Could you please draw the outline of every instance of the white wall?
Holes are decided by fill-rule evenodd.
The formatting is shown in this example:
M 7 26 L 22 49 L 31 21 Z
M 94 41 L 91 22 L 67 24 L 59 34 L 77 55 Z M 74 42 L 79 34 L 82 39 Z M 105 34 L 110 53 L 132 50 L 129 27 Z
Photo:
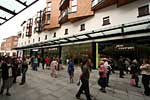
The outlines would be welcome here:
M 44 32 L 37 34 L 36 32 L 34 35 L 33 33 L 31 38 L 26 37 L 26 38 L 23 39 L 21 38 L 18 43 L 21 44 L 23 42 L 24 45 L 25 40 L 28 46 L 28 42 L 29 38 L 30 40 L 31 45 L 33 42 L 33 39 L 35 39 L 35 41 L 34 43 L 38 43 L 38 37 L 42 38 L 40 40 L 40 41 L 44 41 L 45 35 L 47 35 L 48 40 L 46 41 L 56 39 L 64 37 L 72 36 L 74 34 L 81 34 L 89 31 L 103 28 L 112 26 L 117 25 L 123 24 L 135 21 L 146 19 L 150 18 L 150 15 L 142 17 L 137 18 L 138 14 L 138 7 L 145 6 L 143 5 L 149 4 L 149 9 L 150 7 L 150 1 L 148 0 L 138 0 L 135 2 L 131 3 L 127 5 L 122 6 L 118 8 L 117 7 L 116 5 L 111 6 L 100 10 L 96 11 L 94 16 L 84 19 L 80 21 L 78 21 L 74 23 L 67 22 L 67 23 L 62 24 L 61 28 L 55 29 L 51 31 Z M 102 26 L 103 22 L 103 17 L 107 17 L 108 15 L 110 18 L 110 25 Z M 81 32 L 80 30 L 80 26 L 81 24 L 85 24 L 85 28 L 86 30 Z M 67 29 L 68 27 L 68 35 L 64 35 L 66 27 Z M 56 38 L 53 38 L 53 35 L 55 31 L 56 33 Z M 18 45 L 21 46 L 23 45 Z

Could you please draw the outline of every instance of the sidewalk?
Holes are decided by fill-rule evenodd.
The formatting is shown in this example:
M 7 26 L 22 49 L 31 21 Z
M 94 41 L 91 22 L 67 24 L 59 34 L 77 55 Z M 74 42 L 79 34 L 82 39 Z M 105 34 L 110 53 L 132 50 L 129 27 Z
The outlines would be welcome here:
M 76 85 L 77 80 L 79 76 L 80 70 L 80 68 L 76 68 L 75 71 L 75 78 L 74 76 L 75 82 L 72 84 L 69 83 L 69 77 L 66 68 L 65 69 L 58 72 L 58 78 L 52 78 L 50 75 L 50 70 L 43 70 L 40 68 L 37 72 L 30 69 L 28 70 L 27 75 L 27 82 L 25 85 L 21 86 L 20 87 L 19 82 L 21 77 L 18 77 L 17 81 L 18 81 L 10 90 L 12 96 L 8 97 L 4 95 L 0 95 L 0 100 L 78 100 L 75 98 L 75 94 L 77 93 L 79 86 Z M 117 71 L 116 73 L 111 75 L 110 78 L 110 86 L 112 87 L 107 88 L 107 93 L 104 93 L 100 92 L 99 88 L 101 88 L 97 85 L 98 75 L 98 74 L 96 70 L 93 70 L 91 74 L 90 81 L 90 91 L 95 100 L 140 100 L 150 100 L 150 96 L 147 96 L 143 95 L 143 87 L 140 81 L 141 88 L 138 88 L 130 86 L 129 81 L 130 77 L 131 76 L 127 75 L 123 79 L 119 78 L 119 74 Z M 85 96 L 83 95 L 81 95 L 81 100 L 86 100 Z

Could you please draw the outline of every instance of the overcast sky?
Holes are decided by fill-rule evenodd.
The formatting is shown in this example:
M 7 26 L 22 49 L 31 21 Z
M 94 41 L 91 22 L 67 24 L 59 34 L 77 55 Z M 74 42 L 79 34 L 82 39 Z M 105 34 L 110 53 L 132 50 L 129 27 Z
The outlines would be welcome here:
M 9 37 L 10 36 L 17 35 L 17 32 L 21 31 L 21 27 L 20 26 L 23 21 L 33 17 L 36 13 L 36 12 L 45 8 L 46 6 L 46 0 L 39 0 L 39 1 L 30 7 L 25 10 L 21 13 L 14 17 L 13 18 L 2 25 L 0 27 L 0 42 L 5 38 Z M 0 4 L 2 4 L 2 2 L 9 1 L 9 5 L 10 4 L 12 3 L 10 2 L 14 0 L 0 0 Z M 1 14 L 1 9 L 0 12 Z

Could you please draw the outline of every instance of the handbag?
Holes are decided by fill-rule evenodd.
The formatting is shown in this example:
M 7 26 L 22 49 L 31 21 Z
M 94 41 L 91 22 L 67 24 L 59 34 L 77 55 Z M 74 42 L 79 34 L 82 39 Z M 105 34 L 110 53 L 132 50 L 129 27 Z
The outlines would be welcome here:
M 80 80 L 78 80 L 77 85 L 78 86 L 80 86 Z
M 133 78 L 130 79 L 130 84 L 131 86 L 135 86 L 136 84 L 135 79 Z

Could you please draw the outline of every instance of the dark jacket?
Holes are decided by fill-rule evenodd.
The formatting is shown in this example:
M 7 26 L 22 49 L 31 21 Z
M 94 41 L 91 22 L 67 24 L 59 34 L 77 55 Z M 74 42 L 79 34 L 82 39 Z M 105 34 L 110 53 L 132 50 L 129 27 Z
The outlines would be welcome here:
M 131 66 L 131 72 L 130 70 L 131 74 L 137 74 L 138 72 L 138 65 L 134 63 L 132 63 Z
M 9 77 L 9 67 L 6 65 L 8 64 L 3 62 L 1 66 L 2 68 L 2 78 L 3 80 L 7 80 Z
M 82 69 L 81 68 L 82 72 L 81 80 L 89 80 L 90 74 L 90 70 L 87 65 L 84 65 Z

